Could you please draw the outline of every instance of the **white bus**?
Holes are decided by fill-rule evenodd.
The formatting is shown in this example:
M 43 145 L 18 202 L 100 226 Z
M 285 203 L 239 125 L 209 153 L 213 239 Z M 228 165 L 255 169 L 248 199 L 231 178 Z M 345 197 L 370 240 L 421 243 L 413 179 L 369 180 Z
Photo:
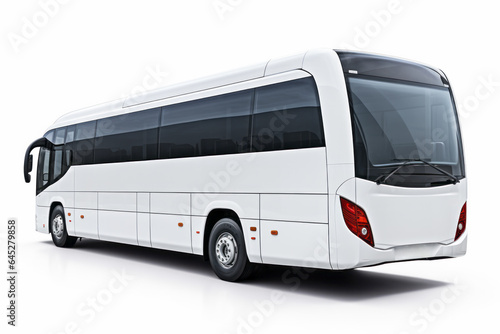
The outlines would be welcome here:
M 418 63 L 371 54 L 329 50 L 313 50 L 303 54 L 270 61 L 264 64 L 200 80 L 156 90 L 138 98 L 130 98 L 81 110 L 64 115 L 27 149 L 24 167 L 25 180 L 29 183 L 32 166 L 32 149 L 40 147 L 36 177 L 36 231 L 51 234 L 56 247 L 70 247 L 81 237 L 203 255 L 221 279 L 230 281 L 243 280 L 259 263 L 341 270 L 399 261 L 456 257 L 465 254 L 467 241 L 466 220 L 466 182 L 460 130 L 452 92 L 447 78 L 442 71 Z

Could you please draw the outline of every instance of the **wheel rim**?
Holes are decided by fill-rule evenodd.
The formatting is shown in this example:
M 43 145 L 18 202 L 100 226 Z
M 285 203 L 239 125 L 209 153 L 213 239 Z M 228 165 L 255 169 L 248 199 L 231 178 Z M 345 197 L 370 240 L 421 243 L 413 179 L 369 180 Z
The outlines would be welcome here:
M 236 262 L 238 254 L 238 250 L 237 243 L 234 236 L 227 232 L 223 232 L 218 238 L 215 247 L 215 249 L 217 260 L 221 266 L 227 269 L 233 267 Z
M 64 229 L 64 224 L 62 216 L 58 214 L 53 220 L 52 223 L 52 232 L 57 239 L 61 239 L 63 235 Z

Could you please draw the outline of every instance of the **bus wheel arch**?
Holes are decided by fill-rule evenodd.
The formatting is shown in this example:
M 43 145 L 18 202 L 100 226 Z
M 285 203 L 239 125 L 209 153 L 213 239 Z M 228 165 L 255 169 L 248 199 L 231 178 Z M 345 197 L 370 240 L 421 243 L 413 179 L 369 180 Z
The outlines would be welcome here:
M 238 224 L 241 229 L 242 227 L 241 222 L 236 212 L 230 209 L 213 209 L 208 215 L 205 224 L 203 242 L 203 256 L 204 260 L 208 261 L 209 259 L 208 254 L 208 250 L 209 238 L 212 230 L 216 223 L 220 220 L 224 218 L 229 218 L 233 220 Z

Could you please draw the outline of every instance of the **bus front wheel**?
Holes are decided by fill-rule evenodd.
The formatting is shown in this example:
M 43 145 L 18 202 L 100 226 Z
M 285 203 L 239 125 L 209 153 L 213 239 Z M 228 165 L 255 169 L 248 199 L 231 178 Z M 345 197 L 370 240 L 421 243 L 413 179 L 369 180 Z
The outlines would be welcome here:
M 50 230 L 53 242 L 57 247 L 71 247 L 77 242 L 77 238 L 68 235 L 65 220 L 64 211 L 61 205 L 57 205 L 52 211 L 50 219 Z
M 243 280 L 249 276 L 253 270 L 253 264 L 249 262 L 246 251 L 243 233 L 239 225 L 233 219 L 227 218 L 221 218 L 215 225 L 210 233 L 209 242 L 209 260 L 212 268 L 218 277 L 224 280 L 233 282 Z

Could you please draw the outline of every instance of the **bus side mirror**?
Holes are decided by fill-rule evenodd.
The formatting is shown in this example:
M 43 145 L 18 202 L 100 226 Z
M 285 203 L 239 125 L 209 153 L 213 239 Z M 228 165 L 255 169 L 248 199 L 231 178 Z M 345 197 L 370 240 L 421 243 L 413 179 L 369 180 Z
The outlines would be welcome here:
M 24 156 L 24 162 L 23 166 L 24 178 L 26 183 L 30 183 L 31 179 L 31 175 L 29 174 L 32 170 L 33 166 L 33 156 L 30 154 L 32 150 L 36 147 L 43 147 L 51 149 L 53 146 L 53 144 L 49 142 L 46 138 L 40 138 L 33 142 L 27 149 Z
M 33 167 L 33 156 L 34 155 L 30 154 L 28 160 L 28 173 L 32 171 Z

